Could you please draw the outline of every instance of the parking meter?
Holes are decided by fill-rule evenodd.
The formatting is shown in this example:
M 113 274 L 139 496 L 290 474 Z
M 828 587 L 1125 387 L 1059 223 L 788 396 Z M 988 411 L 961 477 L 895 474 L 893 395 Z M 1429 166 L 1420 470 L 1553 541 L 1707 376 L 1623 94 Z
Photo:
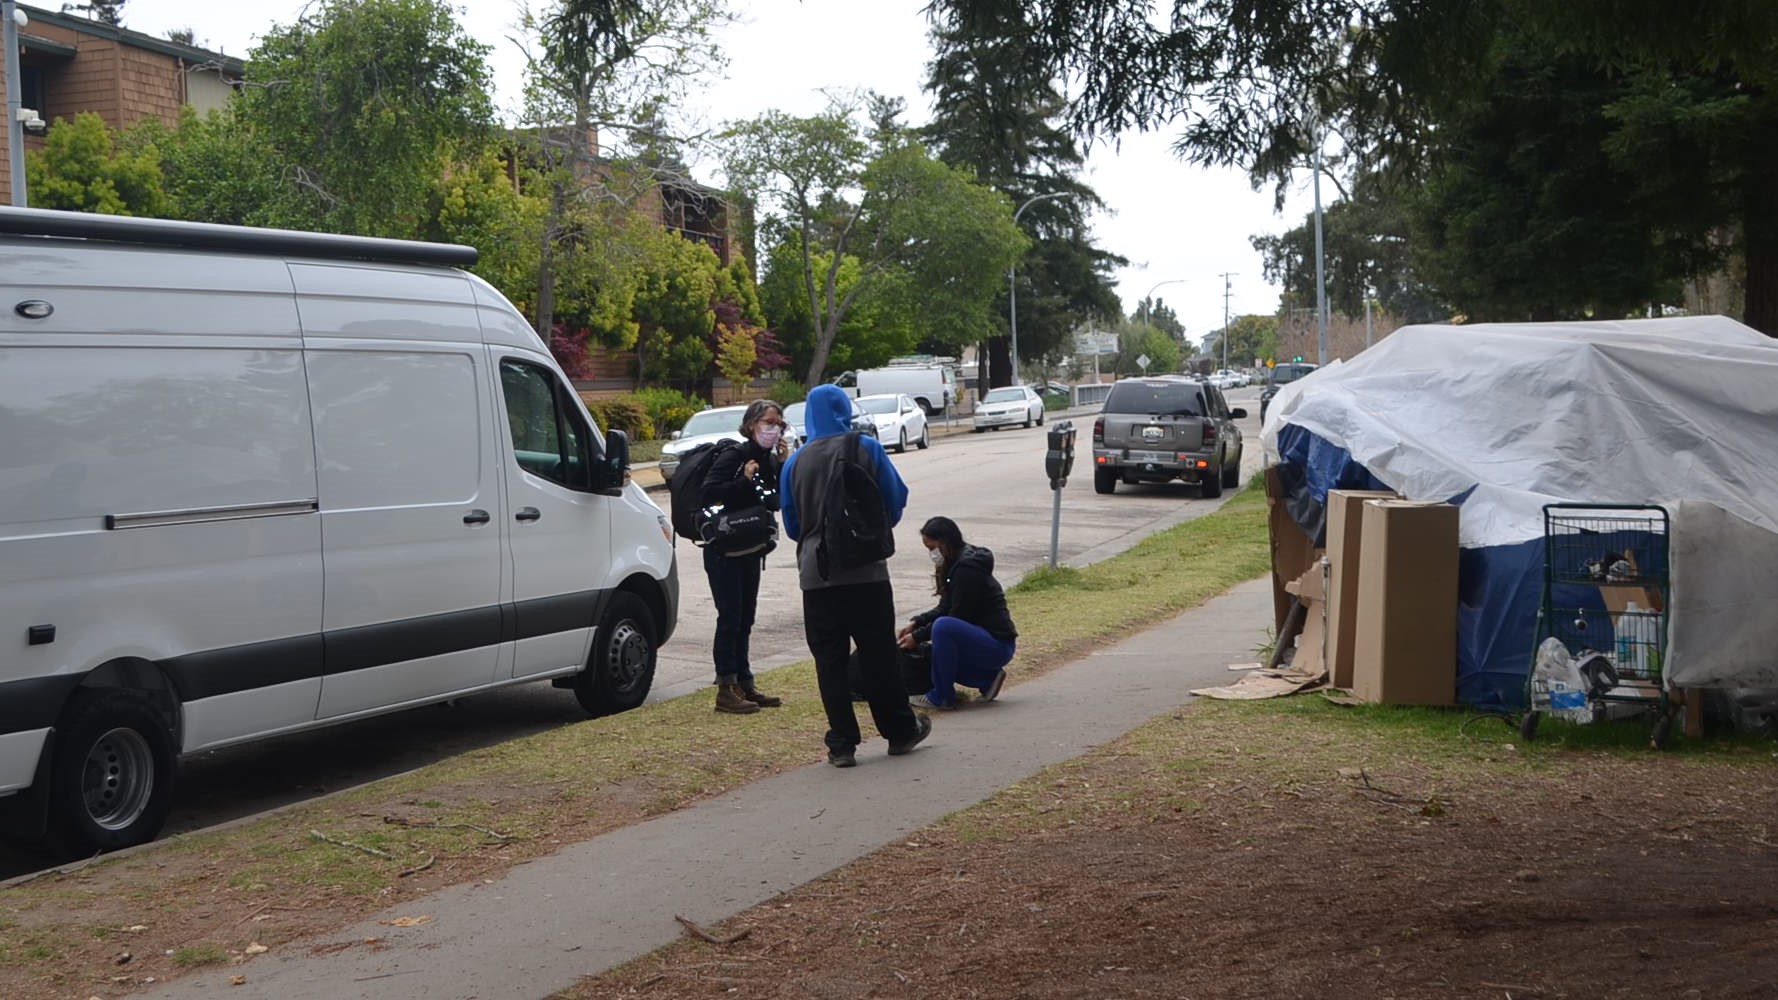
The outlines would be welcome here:
M 1058 566 L 1059 527 L 1062 491 L 1073 466 L 1076 434 L 1072 421 L 1062 421 L 1051 426 L 1047 433 L 1048 443 L 1045 459 L 1045 467 L 1053 493 L 1052 523 L 1050 553 L 1050 565 L 1053 570 Z
M 1053 490 L 1059 490 L 1065 486 L 1073 465 L 1076 433 L 1071 421 L 1064 421 L 1053 425 L 1048 431 L 1048 448 L 1045 459 L 1045 469 Z

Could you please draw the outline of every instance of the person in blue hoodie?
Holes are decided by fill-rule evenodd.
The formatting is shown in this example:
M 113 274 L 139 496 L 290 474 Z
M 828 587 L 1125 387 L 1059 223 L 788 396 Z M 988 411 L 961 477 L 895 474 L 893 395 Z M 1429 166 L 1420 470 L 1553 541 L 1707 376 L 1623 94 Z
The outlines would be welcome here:
M 850 435 L 852 414 L 849 397 L 835 385 L 821 385 L 809 392 L 805 408 L 807 442 L 791 454 L 781 469 L 780 512 L 786 536 L 796 541 L 806 640 L 816 663 L 818 686 L 829 726 L 825 738 L 829 762 L 838 768 L 855 766 L 855 751 L 862 737 L 852 700 L 847 664 L 852 645 L 858 649 L 865 697 L 876 729 L 889 743 L 889 755 L 907 754 L 931 733 L 930 717 L 913 712 L 899 674 L 894 599 L 886 560 L 850 567 L 825 567 L 816 555 L 830 486 L 840 472 L 849 440 L 855 438 L 876 482 L 890 527 L 899 522 L 906 504 L 908 490 L 881 445 L 873 438 Z

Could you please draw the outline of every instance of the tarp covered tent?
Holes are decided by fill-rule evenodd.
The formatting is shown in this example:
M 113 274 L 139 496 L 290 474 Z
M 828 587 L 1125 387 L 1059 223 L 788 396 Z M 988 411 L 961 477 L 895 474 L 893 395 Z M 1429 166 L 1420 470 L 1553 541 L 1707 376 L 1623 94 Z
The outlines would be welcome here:
M 1357 356 L 1283 387 L 1268 408 L 1264 444 L 1314 502 L 1325 503 L 1327 489 L 1385 486 L 1410 498 L 1447 500 L 1461 505 L 1458 699 L 1482 707 L 1513 707 L 1522 703 L 1541 597 L 1543 505 L 1554 502 L 1664 505 L 1672 516 L 1667 676 L 1671 684 L 1778 688 L 1778 342 L 1727 318 L 1710 316 L 1605 322 L 1404 327 Z

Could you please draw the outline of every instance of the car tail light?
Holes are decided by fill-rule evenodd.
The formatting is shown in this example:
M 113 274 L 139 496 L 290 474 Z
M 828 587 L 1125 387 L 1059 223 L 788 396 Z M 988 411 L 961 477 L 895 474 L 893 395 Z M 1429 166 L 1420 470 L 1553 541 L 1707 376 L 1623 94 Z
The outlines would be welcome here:
M 1092 440 L 1096 443 L 1102 444 L 1104 439 L 1104 417 L 1101 416 L 1095 419 L 1092 435 Z
M 1205 446 L 1212 446 L 1216 443 L 1217 431 L 1216 425 L 1212 420 L 1206 419 L 1202 421 L 1203 431 L 1203 442 Z

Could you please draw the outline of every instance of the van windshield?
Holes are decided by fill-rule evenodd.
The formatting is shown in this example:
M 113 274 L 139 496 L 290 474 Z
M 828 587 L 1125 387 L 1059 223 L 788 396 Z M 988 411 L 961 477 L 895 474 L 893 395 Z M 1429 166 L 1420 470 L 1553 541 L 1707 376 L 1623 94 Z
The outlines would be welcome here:
M 1177 383 L 1149 383 L 1126 381 L 1114 384 L 1105 404 L 1104 413 L 1133 413 L 1163 415 L 1204 416 L 1200 392 L 1197 386 Z

